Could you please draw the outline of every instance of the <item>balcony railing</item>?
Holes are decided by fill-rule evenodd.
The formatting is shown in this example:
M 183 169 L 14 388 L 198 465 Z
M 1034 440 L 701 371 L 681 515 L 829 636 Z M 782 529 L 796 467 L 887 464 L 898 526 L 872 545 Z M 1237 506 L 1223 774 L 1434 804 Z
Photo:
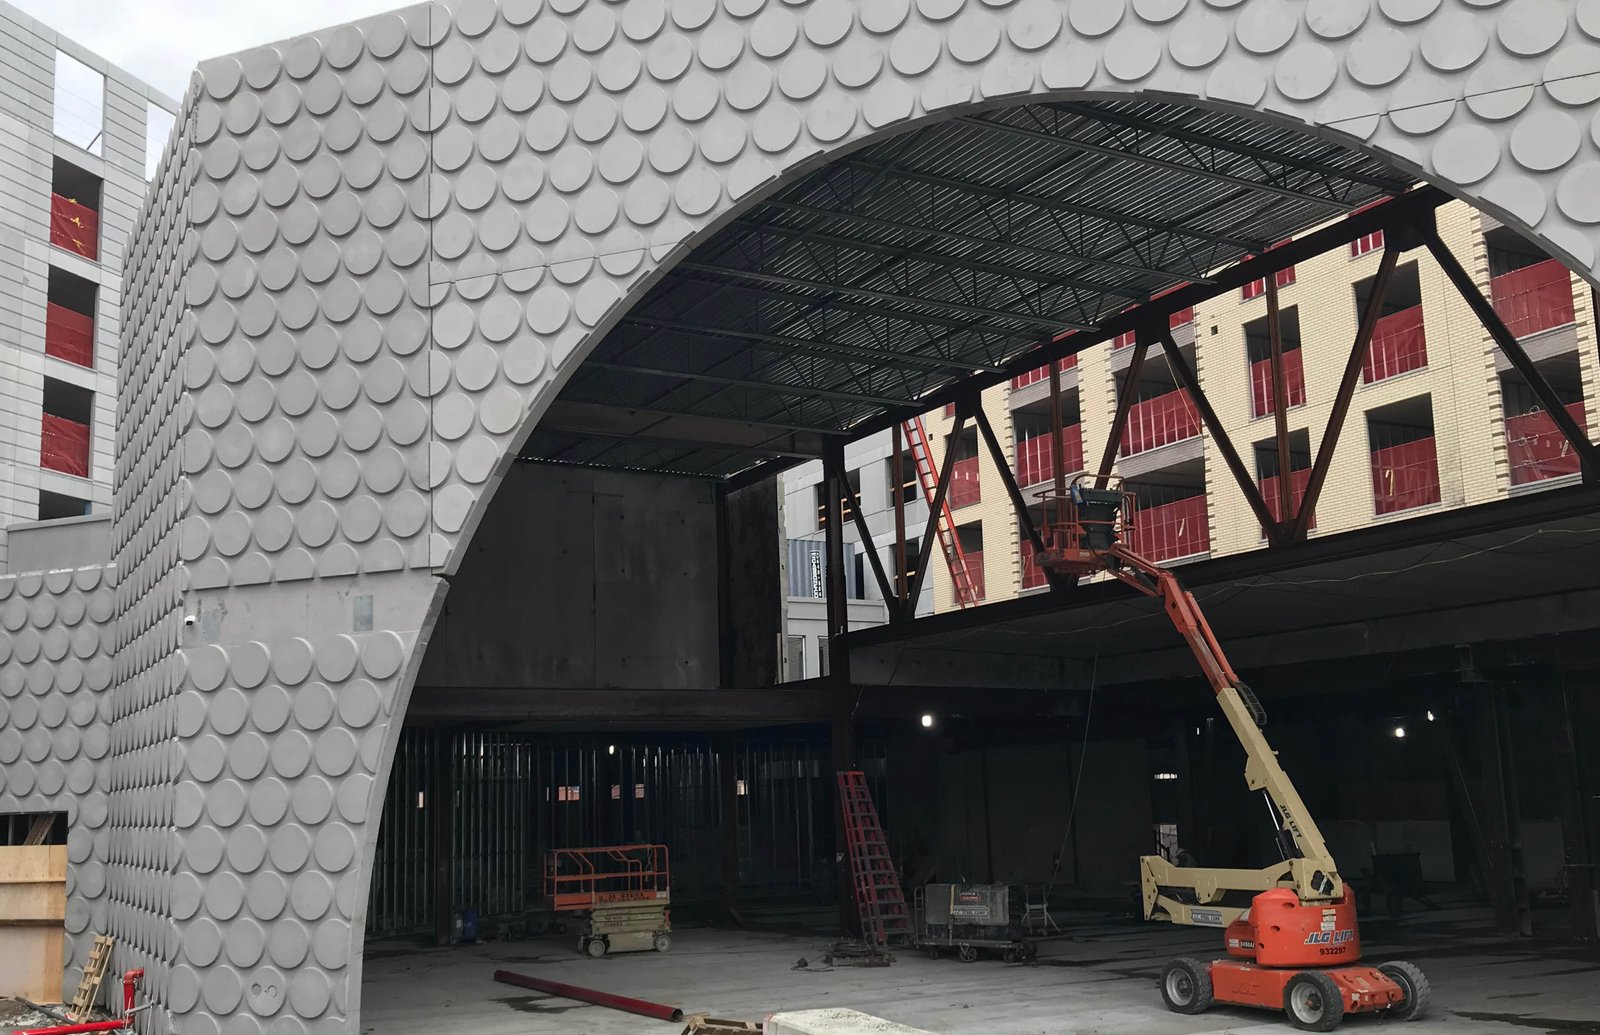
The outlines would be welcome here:
M 99 217 L 96 211 L 58 194 L 53 194 L 51 205 L 50 236 L 52 244 L 91 260 L 96 260 L 98 256 Z
M 1168 560 L 1204 553 L 1210 550 L 1207 497 L 1202 494 L 1154 506 L 1137 506 L 1135 510 L 1133 548 L 1153 560 Z
M 1252 416 L 1259 417 L 1274 413 L 1275 399 L 1272 382 L 1271 358 L 1254 362 L 1251 367 L 1252 403 Z M 1299 347 L 1283 352 L 1283 369 L 1288 405 L 1292 407 L 1306 404 L 1302 351 Z
M 976 599 L 981 600 L 986 598 L 985 587 L 983 552 L 978 550 L 964 552 L 966 570 Z
M 1422 306 L 1418 305 L 1381 318 L 1377 321 L 1363 369 L 1363 383 L 1371 383 L 1383 380 L 1427 365 L 1425 326 Z
M 1275 476 L 1260 478 L 1258 485 L 1267 509 L 1275 521 L 1285 520 L 1279 509 L 1279 479 Z M 1310 467 L 1291 471 L 1290 476 L 1291 515 L 1297 515 L 1304 497 L 1310 474 Z M 1316 527 L 1314 510 L 1307 527 L 1312 528 Z
M 1016 376 L 1012 380 L 1011 385 L 1013 390 L 1021 389 L 1042 381 L 1048 380 L 1050 365 L 1046 364 L 1035 369 Z M 1057 370 L 1063 372 L 1076 367 L 1078 363 L 1078 354 L 1072 354 L 1057 361 Z
M 1019 442 L 1016 447 L 1016 469 L 1018 485 L 1024 488 L 1052 480 L 1055 474 L 1055 450 L 1053 446 L 1054 435 L 1048 433 Z M 1084 469 L 1081 425 L 1073 424 L 1063 428 L 1061 432 L 1063 472 L 1069 476 Z
M 1521 485 L 1580 472 L 1580 460 L 1547 411 L 1540 409 L 1505 418 L 1507 451 L 1512 485 Z M 1583 401 L 1566 404 L 1565 409 L 1580 428 L 1586 427 L 1586 409 Z
M 1373 450 L 1370 456 L 1375 512 L 1380 516 L 1439 502 L 1441 498 L 1435 438 L 1428 437 L 1396 445 Z
M 60 305 L 48 303 L 46 311 L 45 354 L 82 366 L 92 367 L 94 323 L 92 318 Z
M 45 412 L 42 416 L 40 464 L 42 468 L 80 477 L 89 477 L 90 429 L 88 425 Z
M 1491 279 L 1491 295 L 1494 307 L 1511 332 L 1520 337 L 1573 322 L 1575 317 L 1571 278 L 1566 268 L 1558 260 L 1550 259 Z
M 1120 451 L 1125 457 L 1199 435 L 1201 426 L 1199 411 L 1186 391 L 1179 389 L 1159 396 L 1134 403 L 1129 410 L 1126 426 L 1121 438 Z
M 978 503 L 981 499 L 981 489 L 979 480 L 978 457 L 975 456 L 955 461 L 952 468 L 950 483 L 947 494 L 950 507 L 959 508 Z

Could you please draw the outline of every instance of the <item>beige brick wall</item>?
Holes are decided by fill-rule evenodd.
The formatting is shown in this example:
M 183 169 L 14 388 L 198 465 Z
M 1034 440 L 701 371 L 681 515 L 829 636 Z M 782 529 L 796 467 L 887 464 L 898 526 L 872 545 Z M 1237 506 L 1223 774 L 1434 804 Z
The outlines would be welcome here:
M 1420 512 L 1480 503 L 1506 496 L 1510 487 L 1494 343 L 1424 249 L 1403 253 L 1399 265 L 1416 267 L 1424 312 L 1428 365 L 1370 385 L 1358 383 L 1317 510 L 1314 537 L 1410 517 Z M 1280 306 L 1299 308 L 1307 403 L 1289 409 L 1288 430 L 1307 432 L 1313 458 L 1319 454 L 1334 399 L 1358 325 L 1354 286 L 1377 273 L 1380 251 L 1353 258 L 1343 247 L 1298 265 L 1295 283 L 1280 289 Z M 1196 362 L 1202 385 L 1252 476 L 1256 474 L 1253 444 L 1274 436 L 1273 417 L 1252 418 L 1245 323 L 1266 316 L 1265 297 L 1245 300 L 1234 290 L 1196 308 Z M 1438 458 L 1441 501 L 1436 506 L 1379 517 L 1375 515 L 1367 427 L 1368 410 L 1423 395 L 1430 396 Z M 1020 591 L 1017 521 L 987 451 L 980 449 L 981 502 L 953 511 L 957 524 L 982 520 L 986 602 L 1010 598 Z M 1209 434 L 1203 436 L 1213 557 L 1262 547 L 1259 524 Z M 1096 468 L 1114 418 L 1116 393 L 1108 346 L 1101 345 L 1079 356 L 1078 379 L 1085 463 Z M 1488 261 L 1480 216 L 1467 205 L 1454 201 L 1439 210 L 1439 232 L 1483 291 L 1488 292 Z M 1574 277 L 1579 355 L 1591 434 L 1600 429 L 1600 364 L 1592 293 Z M 985 391 L 982 404 L 1009 459 L 1015 456 L 1008 384 Z M 931 557 L 937 610 L 956 607 L 949 571 L 937 545 Z M 952 422 L 940 411 L 926 420 L 934 455 L 941 461 Z

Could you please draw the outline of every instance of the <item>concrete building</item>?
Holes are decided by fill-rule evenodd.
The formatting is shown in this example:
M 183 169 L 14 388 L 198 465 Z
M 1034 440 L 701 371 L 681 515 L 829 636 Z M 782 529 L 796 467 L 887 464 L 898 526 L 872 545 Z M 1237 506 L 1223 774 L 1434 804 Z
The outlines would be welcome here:
M 140 1035 L 323 1034 L 438 1029 L 462 1000 L 493 1004 L 501 1027 L 524 1028 L 566 1005 L 498 995 L 488 968 L 419 1003 L 415 941 L 365 972 L 369 933 L 449 939 L 467 910 L 522 935 L 549 854 L 628 842 L 671 847 L 674 924 L 698 909 L 732 919 L 782 893 L 849 921 L 834 771 L 866 771 L 899 857 L 946 877 L 1047 882 L 1122 908 L 1137 862 L 1169 828 L 1210 867 L 1283 863 L 1231 739 L 1161 609 L 1117 582 L 856 630 L 842 563 L 826 571 L 829 677 L 781 683 L 784 586 L 776 472 L 804 458 L 827 461 L 828 553 L 843 554 L 846 445 L 1058 358 L 1030 347 L 1065 330 L 1111 339 L 1134 317 L 1247 286 L 1306 249 L 1382 230 L 1422 236 L 1450 195 L 1483 207 L 1593 284 L 1600 273 L 1600 151 L 1588 130 L 1593 5 L 1235 4 L 1020 2 L 605 3 L 465 0 L 424 4 L 203 63 L 126 254 L 111 566 L 0 579 L 0 814 L 53 814 L 65 847 L 65 983 L 74 984 L 94 934 L 115 936 L 114 970 L 144 970 Z M 1430 858 L 1463 859 L 1451 892 L 1500 954 L 1553 919 L 1593 931 L 1593 897 L 1581 887 L 1535 919 L 1535 889 L 1588 880 L 1600 850 L 1592 809 L 1600 668 L 1600 488 L 1582 483 L 1195 562 L 1186 571 L 1263 703 L 1309 806 L 1348 832 L 1348 873 L 1421 842 Z M 1575 862 L 1529 881 L 1521 824 L 1555 817 Z M 920 998 L 993 1029 L 1024 995 L 978 981 L 970 996 Z M 1104 1025 L 1193 1032 L 1124 982 Z M 1509 1007 L 1543 1023 L 1593 1006 L 1557 981 Z M 679 929 L 677 943 L 728 949 L 709 977 L 745 974 L 740 941 Z M 902 971 L 881 971 L 874 1013 L 903 1010 Z M 1481 802 L 1482 838 L 1455 836 L 1451 804 Z M 828 994 L 792 975 L 792 942 L 776 977 L 808 997 Z M 680 980 L 675 996 L 714 1008 L 722 997 Z M 1485 103 L 1483 81 L 1536 83 Z M 1351 219 L 1262 255 L 1339 211 Z M 1462 984 L 1517 986 L 1476 965 Z M 1592 474 L 1600 448 L 1568 434 Z M 553 1023 L 593 1030 L 580 1006 Z M 1329 391 L 1308 361 L 1307 400 Z M 1399 923 L 1394 944 L 1429 949 Z M 568 935 L 529 956 L 572 952 Z
M 1398 265 L 1308 534 L 1318 536 L 1575 483 L 1579 461 L 1523 381 L 1427 253 L 1410 253 Z M 1134 389 L 1135 397 L 1113 470 L 1136 495 L 1138 548 L 1157 560 L 1179 563 L 1263 548 L 1264 532 L 1202 418 L 1158 347 L 1152 347 Z M 1592 428 L 1600 415 L 1594 295 L 1579 279 L 1488 215 L 1459 202 L 1439 210 L 1439 233 L 1525 346 L 1581 426 Z M 1287 269 L 1276 277 L 1289 406 L 1291 514 L 1295 514 L 1326 432 L 1338 382 L 1376 273 L 1383 243 L 1379 233 Z M 1275 517 L 1279 507 L 1266 285 L 1257 283 L 1213 299 L 1175 317 L 1171 331 Z M 996 469 L 970 422 L 962 435 L 950 490 L 951 511 L 983 602 L 1047 591 Z M 1131 333 L 1073 356 L 1060 372 L 1066 478 L 1098 469 L 1135 344 Z M 1054 478 L 1048 370 L 1041 368 L 984 391 L 983 403 L 1020 487 L 1032 503 Z M 947 563 L 940 557 L 932 573 L 938 611 L 961 607 Z M 942 463 L 953 425 L 953 406 L 926 416 L 935 454 Z
M 880 432 L 846 449 L 846 465 L 854 493 L 852 506 L 859 506 L 873 543 L 866 548 L 852 519 L 846 526 L 847 580 L 851 628 L 864 628 L 888 622 L 889 612 L 862 550 L 875 549 L 886 572 L 894 572 L 899 563 L 894 496 L 897 489 L 901 494 L 905 527 L 905 577 L 909 580 L 916 570 L 919 531 L 925 527 L 928 508 L 912 459 L 904 454 L 899 468 L 904 480 L 897 482 L 890 432 Z M 787 680 L 827 675 L 826 576 L 826 493 L 821 462 L 808 461 L 782 475 L 782 512 L 787 543 L 784 676 Z M 921 615 L 933 613 L 935 583 L 930 579 L 923 582 L 914 613 Z
M 0 80 L 9 103 L 0 118 L 0 351 L 0 567 L 7 566 L 5 529 L 16 524 L 96 513 L 110 519 L 118 359 L 126 243 L 173 124 L 178 103 L 10 5 L 0 2 Z M 108 544 L 76 561 L 104 560 Z

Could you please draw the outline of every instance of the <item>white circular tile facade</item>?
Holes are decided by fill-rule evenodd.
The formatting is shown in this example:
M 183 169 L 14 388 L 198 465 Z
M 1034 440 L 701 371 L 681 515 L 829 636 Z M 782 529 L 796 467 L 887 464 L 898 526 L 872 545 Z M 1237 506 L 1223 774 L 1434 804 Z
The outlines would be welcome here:
M 714 232 L 739 206 L 781 188 L 819 160 L 938 112 L 1070 93 L 1138 97 L 1142 90 L 1302 120 L 1309 132 L 1365 148 L 1491 209 L 1594 278 L 1600 237 L 1600 146 L 1585 108 L 1599 92 L 1600 6 L 1536 0 L 1480 6 L 1453 0 L 1020 0 L 1010 4 L 971 0 L 466 1 L 426 5 L 203 65 L 180 120 L 181 131 L 130 250 L 118 440 L 116 665 L 109 859 L 106 883 L 113 928 L 149 970 L 153 993 L 184 1033 L 356 1031 L 365 854 L 437 573 L 452 571 L 514 449 L 585 355 L 657 272 Z M 185 639 L 182 615 L 199 600 L 320 599 L 386 578 L 407 585 L 416 624 L 363 631 L 280 629 L 211 645 Z M 0 718 L 0 757 L 23 741 L 14 710 Z

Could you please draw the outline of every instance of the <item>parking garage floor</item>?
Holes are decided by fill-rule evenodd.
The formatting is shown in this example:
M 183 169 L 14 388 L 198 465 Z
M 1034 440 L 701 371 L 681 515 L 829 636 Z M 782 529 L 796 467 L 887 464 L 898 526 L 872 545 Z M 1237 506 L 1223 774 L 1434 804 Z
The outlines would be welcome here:
M 1174 955 L 1209 957 L 1220 943 L 1217 931 L 1149 925 L 1100 915 L 1056 916 L 1069 935 L 1042 943 L 1038 965 L 1008 965 L 996 959 L 967 964 L 902 950 L 890 969 L 815 969 L 828 940 L 821 934 L 688 929 L 676 931 L 670 954 L 632 954 L 592 960 L 577 955 L 571 935 L 421 951 L 395 942 L 368 946 L 361 1030 L 384 1035 L 433 1035 L 440 1031 L 469 1031 L 479 1035 L 678 1035 L 682 1027 L 494 984 L 493 970 L 507 969 L 675 1005 L 720 1017 L 756 1020 L 778 1010 L 841 1006 L 948 1035 L 1058 1035 L 1115 1032 L 1119 1035 L 1192 1035 L 1251 1030 L 1291 1030 L 1280 1014 L 1220 1008 L 1193 1018 L 1165 1011 L 1155 982 L 1161 962 Z M 1407 958 L 1422 966 L 1434 986 L 1433 1012 L 1405 1032 L 1467 1032 L 1476 1035 L 1600 1032 L 1600 949 L 1540 939 L 1509 941 L 1493 936 L 1485 909 L 1448 908 L 1363 925 L 1368 959 Z M 1378 1021 L 1352 1017 L 1343 1031 L 1373 1031 Z M 792 969 L 802 955 L 814 963 L 806 972 Z

